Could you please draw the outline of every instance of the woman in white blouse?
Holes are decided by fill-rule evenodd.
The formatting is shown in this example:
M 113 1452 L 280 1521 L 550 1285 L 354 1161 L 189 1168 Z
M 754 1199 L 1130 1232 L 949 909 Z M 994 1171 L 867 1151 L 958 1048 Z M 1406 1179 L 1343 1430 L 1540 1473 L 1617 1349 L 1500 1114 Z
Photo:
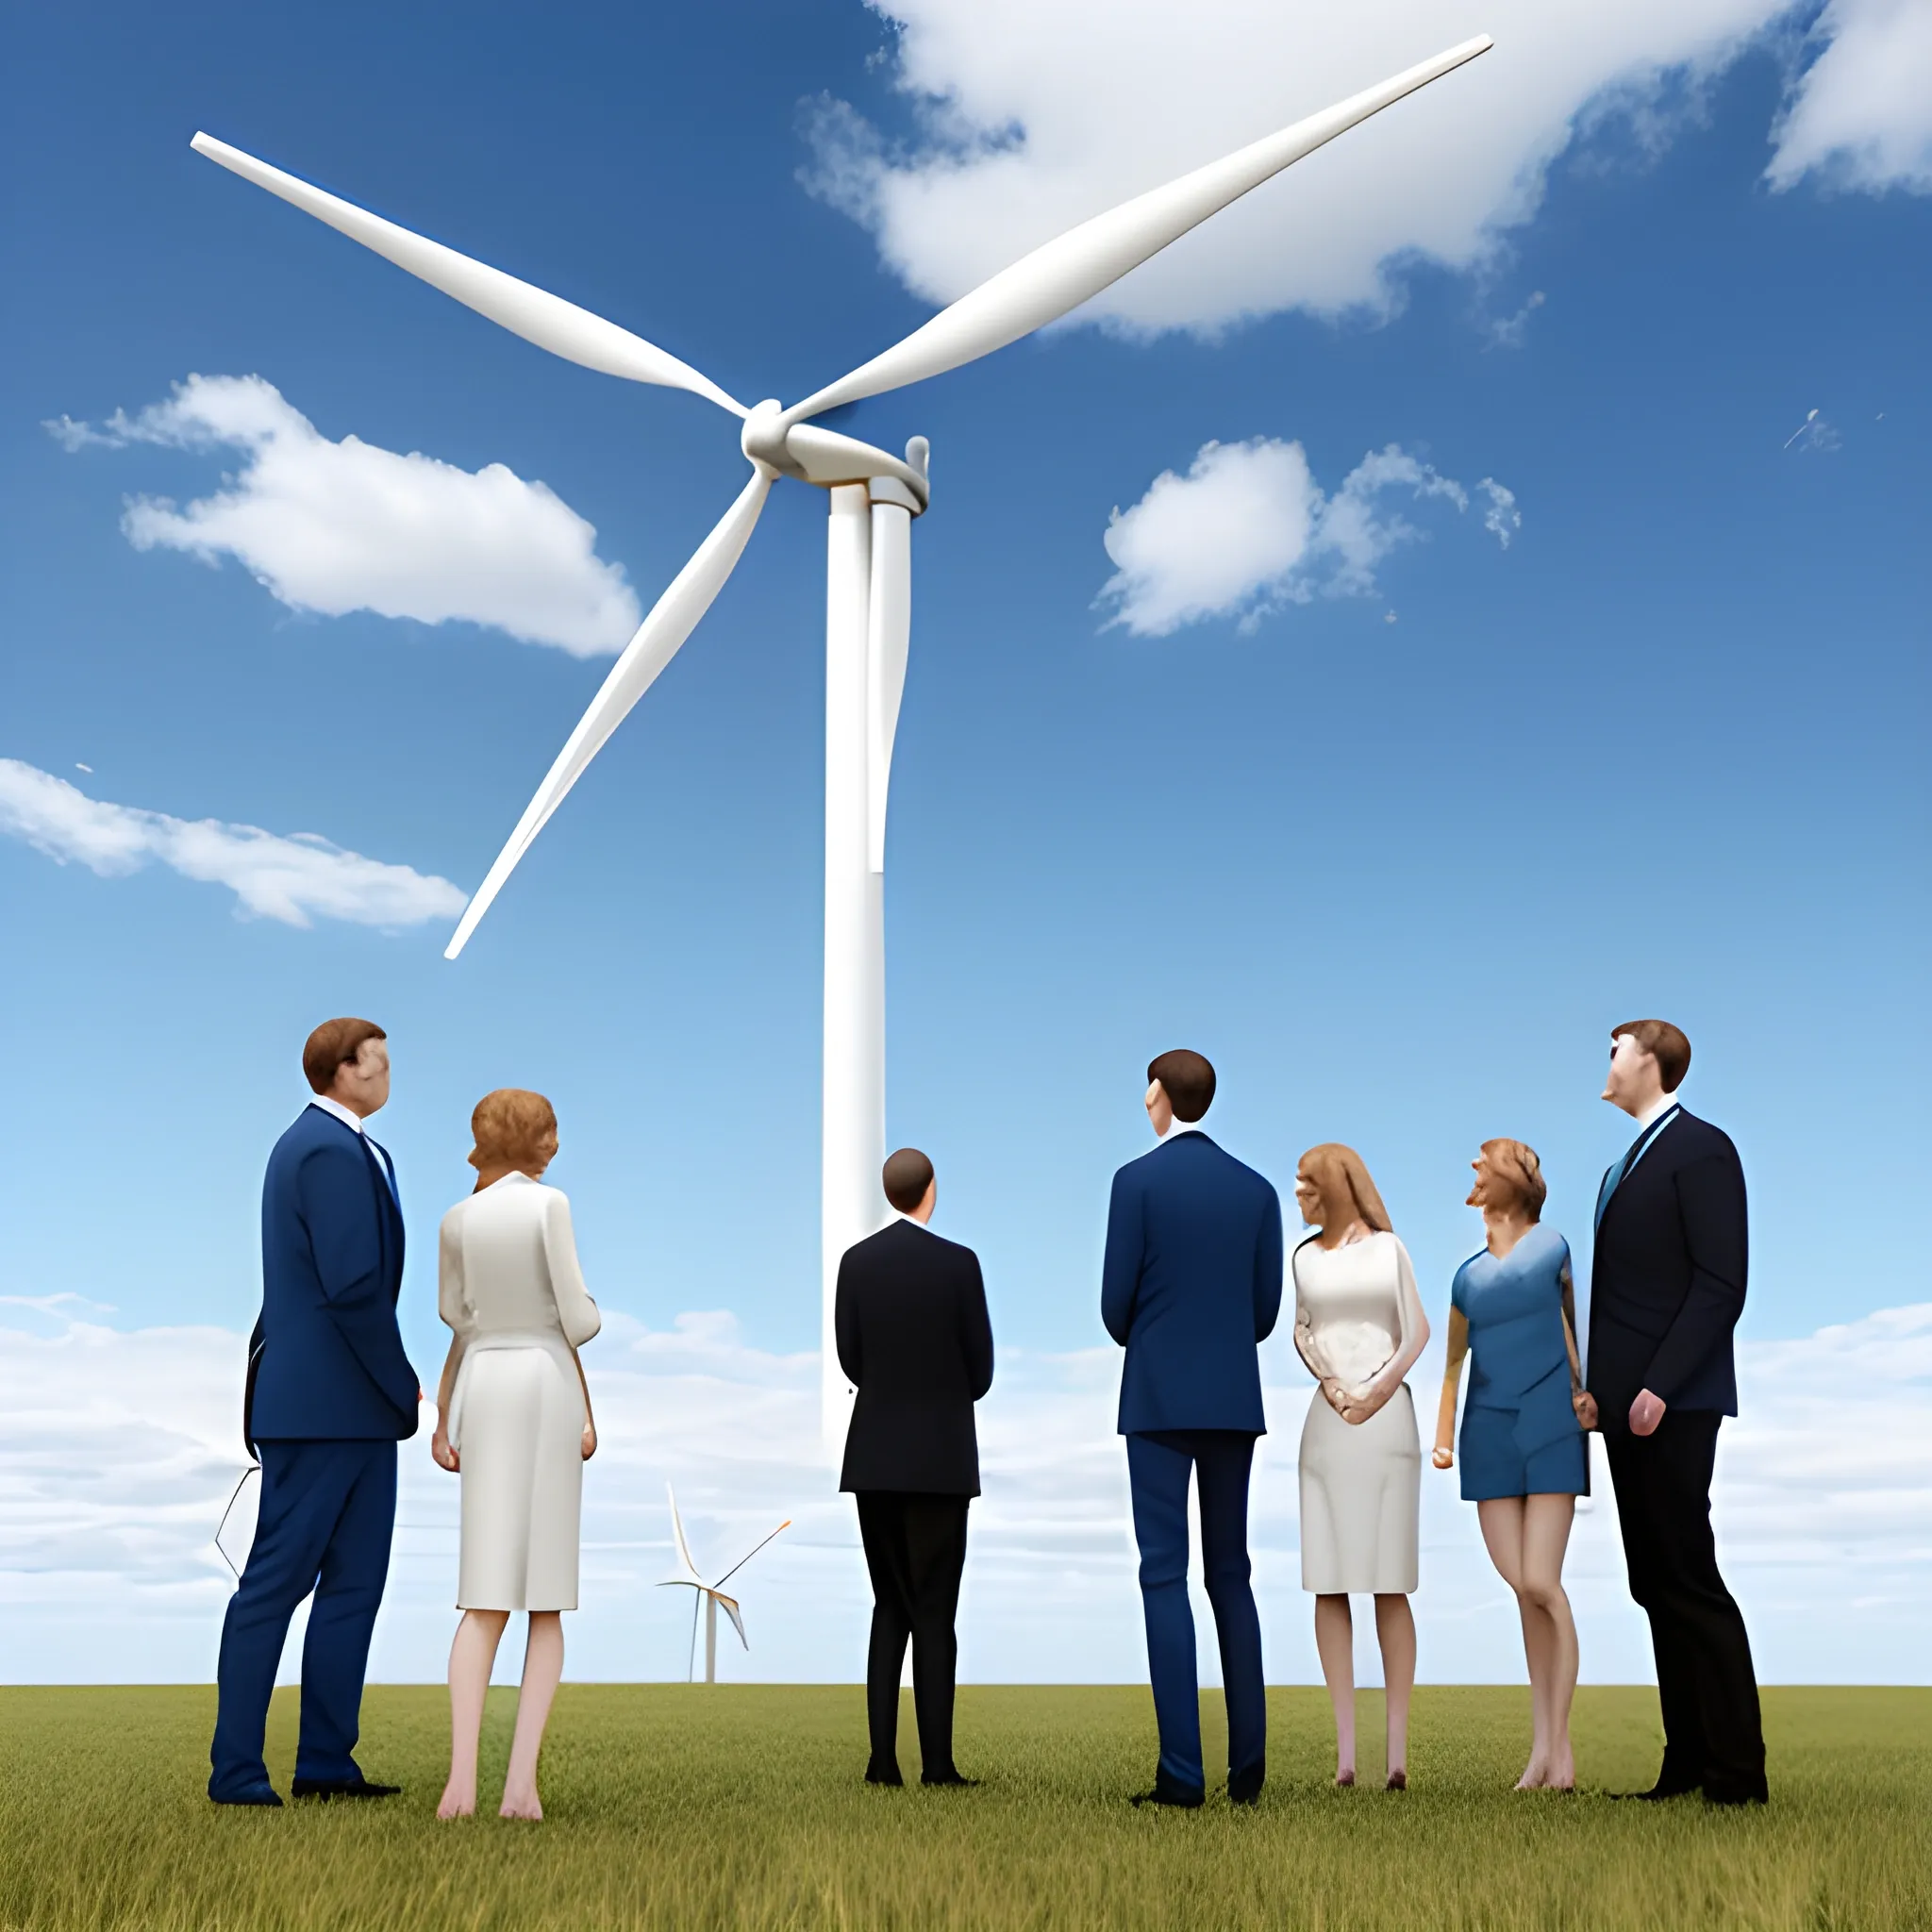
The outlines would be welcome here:
M 443 1218 L 440 1244 L 440 1311 L 454 1336 L 440 1385 L 432 1454 L 440 1466 L 461 1474 L 460 1622 L 451 1653 L 452 1763 L 438 1817 L 472 1816 L 475 1808 L 478 1740 L 484 1701 L 496 1651 L 511 1611 L 528 1612 L 528 1641 L 501 1816 L 541 1819 L 535 1774 L 543 1733 L 564 1660 L 560 1611 L 576 1608 L 582 1465 L 595 1451 L 596 1438 L 577 1348 L 596 1335 L 602 1323 L 578 1269 L 567 1196 L 540 1181 L 558 1147 L 555 1113 L 541 1094 L 506 1088 L 485 1096 L 473 1114 L 475 1191 Z
M 1336 1142 L 1310 1148 L 1299 1164 L 1294 1191 L 1305 1224 L 1316 1229 L 1291 1255 L 1296 1347 L 1318 1384 L 1301 1438 L 1299 1473 L 1303 1589 L 1314 1594 L 1316 1641 L 1336 1717 L 1338 1785 L 1354 1784 L 1356 1753 L 1351 1592 L 1374 1594 L 1386 1688 L 1388 1789 L 1405 1790 L 1408 1710 L 1416 1666 L 1416 1635 L 1407 1595 L 1418 1586 L 1421 1445 L 1407 1376 L 1430 1334 L 1408 1257 L 1359 1154 Z

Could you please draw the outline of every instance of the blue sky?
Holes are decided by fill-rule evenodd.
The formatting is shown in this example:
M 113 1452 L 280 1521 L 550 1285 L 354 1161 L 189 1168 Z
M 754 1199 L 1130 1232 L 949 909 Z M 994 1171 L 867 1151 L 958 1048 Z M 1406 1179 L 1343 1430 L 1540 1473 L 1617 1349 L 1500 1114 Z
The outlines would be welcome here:
M 259 377 L 323 436 L 548 485 L 646 608 L 740 487 L 734 427 L 693 397 L 616 382 L 547 358 L 189 152 L 197 127 L 643 332 L 748 400 L 816 389 L 1033 241 L 1027 197 L 1086 214 L 1131 192 L 1136 116 L 1189 164 L 1490 25 L 1500 45 L 1403 130 L 1404 104 L 1260 195 L 1251 225 L 1110 311 L 848 415 L 854 434 L 933 439 L 934 507 L 915 529 L 914 642 L 895 762 L 888 865 L 890 1136 L 935 1155 L 945 1230 L 981 1249 L 1001 1342 L 1043 1357 L 1092 1348 L 1108 1176 L 1145 1144 L 1141 1069 L 1162 1047 L 1196 1044 L 1222 1068 L 1221 1138 L 1285 1188 L 1303 1146 L 1342 1138 L 1370 1160 L 1437 1314 L 1476 1224 L 1460 1204 L 1476 1142 L 1510 1133 L 1542 1151 L 1554 1221 L 1578 1246 L 1623 1121 L 1596 1100 L 1610 1024 L 1655 1011 L 1684 1024 L 1697 1051 L 1687 1100 L 1737 1136 L 1754 1193 L 1750 1341 L 1771 1344 L 1929 1299 L 1907 1203 L 1925 1168 L 1927 437 L 1932 146 L 1852 70 L 1883 0 L 1813 13 L 1701 0 L 1578 60 L 1464 6 L 1368 8 L 1348 30 L 1223 0 L 1172 76 L 1069 0 L 1000 69 L 939 0 L 883 18 L 857 5 L 728 5 L 690 14 L 341 7 L 327 29 L 258 8 L 44 10 L 16 27 L 0 450 L 8 490 L 0 756 L 132 810 L 297 835 L 473 890 L 608 664 L 485 625 L 292 609 L 241 563 L 129 542 L 125 506 L 211 498 L 248 452 L 110 433 L 189 377 Z M 237 915 L 236 894 L 157 859 L 119 873 L 0 838 L 9 1108 L 0 1293 L 83 1300 L 16 1310 L 22 1334 L 248 1326 L 257 1295 L 256 1204 L 263 1155 L 301 1101 L 300 1040 L 321 1016 L 365 1011 L 391 1031 L 397 1098 L 376 1125 L 399 1159 L 415 1241 L 404 1326 L 426 1381 L 440 1360 L 431 1231 L 464 1185 L 469 1108 L 497 1084 L 551 1094 L 592 1291 L 648 1333 L 713 1309 L 773 1358 L 816 1346 L 823 507 L 817 492 L 784 484 L 715 609 L 547 828 L 459 964 L 441 960 L 448 912 L 401 925 Z M 1108 523 L 1214 443 L 1302 449 L 1317 539 L 1210 614 L 1157 636 L 1108 622 Z M 1384 491 L 1352 595 L 1318 520 L 1366 455 L 1392 444 L 1470 499 Z M 1320 45 L 1266 117 L 1266 63 L 1298 22 Z M 1486 478 L 1514 496 L 1507 547 L 1483 527 Z M 1122 124 L 1098 135 L 1066 105 L 1098 92 Z M 42 425 L 67 417 L 108 440 L 70 449 Z M 955 89 L 948 123 L 916 87 Z

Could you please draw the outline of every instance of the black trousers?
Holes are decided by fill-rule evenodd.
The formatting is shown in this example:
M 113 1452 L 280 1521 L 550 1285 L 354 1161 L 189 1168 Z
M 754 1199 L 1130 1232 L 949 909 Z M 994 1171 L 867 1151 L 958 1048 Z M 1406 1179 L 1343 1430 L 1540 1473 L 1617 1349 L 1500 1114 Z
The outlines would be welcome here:
M 1647 1439 L 1617 1427 L 1605 1432 L 1625 1553 L 1630 1591 L 1651 1623 L 1665 1742 L 1660 1785 L 1723 1796 L 1763 1796 L 1765 1790 L 1765 1757 L 1758 1696 L 1745 1624 L 1718 1568 L 1710 1522 L 1709 1493 L 1721 1416 L 1714 1412 L 1672 1410 Z
M 874 1600 L 868 1660 L 867 1701 L 871 1751 L 870 1776 L 895 1773 L 900 1682 L 908 1640 L 911 1641 L 914 1699 L 924 1777 L 932 1778 L 953 1774 L 952 1731 L 958 1647 L 954 1626 L 966 1551 L 969 1496 L 861 1490 L 854 1494 Z

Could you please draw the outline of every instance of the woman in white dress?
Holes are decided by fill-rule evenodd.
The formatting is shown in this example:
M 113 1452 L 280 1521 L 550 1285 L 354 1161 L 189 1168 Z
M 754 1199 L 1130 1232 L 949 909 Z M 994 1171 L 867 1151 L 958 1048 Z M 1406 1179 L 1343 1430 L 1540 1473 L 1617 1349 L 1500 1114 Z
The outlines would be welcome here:
M 484 1701 L 496 1651 L 511 1611 L 528 1612 L 528 1641 L 501 1816 L 541 1819 L 535 1774 L 543 1733 L 564 1660 L 560 1612 L 576 1607 L 582 1467 L 597 1441 L 577 1349 L 602 1325 L 578 1267 L 567 1196 L 540 1181 L 558 1147 L 555 1112 L 541 1094 L 507 1088 L 487 1095 L 472 1115 L 476 1190 L 443 1217 L 440 1244 L 440 1311 L 454 1336 L 440 1385 L 432 1454 L 440 1466 L 461 1474 L 458 1625 L 451 1655 L 452 1763 L 438 1817 L 471 1816 L 475 1809 L 478 1740 Z
M 1291 1262 L 1295 1296 L 1294 1343 L 1318 1384 L 1300 1440 L 1299 1476 L 1303 1588 L 1315 1595 L 1315 1637 L 1337 1723 L 1337 1784 L 1354 1785 L 1356 1751 L 1351 1592 L 1373 1593 L 1386 1687 L 1388 1790 L 1406 1790 L 1407 1719 L 1416 1664 L 1416 1637 L 1407 1595 L 1417 1588 L 1421 1451 L 1412 1400 L 1404 1378 L 1425 1346 L 1429 1332 L 1408 1256 L 1359 1155 L 1338 1142 L 1310 1148 L 1299 1164 L 1294 1191 L 1305 1224 L 1318 1231 L 1295 1248 Z

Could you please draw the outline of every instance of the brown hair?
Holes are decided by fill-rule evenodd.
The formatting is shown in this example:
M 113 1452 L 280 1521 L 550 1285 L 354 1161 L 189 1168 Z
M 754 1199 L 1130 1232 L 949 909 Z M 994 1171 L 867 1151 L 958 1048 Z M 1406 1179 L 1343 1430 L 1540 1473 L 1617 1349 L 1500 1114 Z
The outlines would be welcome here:
M 316 1027 L 308 1038 L 302 1056 L 303 1071 L 314 1093 L 327 1094 L 341 1066 L 355 1061 L 368 1040 L 386 1041 L 386 1033 L 378 1024 L 363 1019 L 346 1017 L 328 1020 Z
M 1201 1054 L 1183 1048 L 1161 1053 L 1147 1067 L 1148 1083 L 1159 1082 L 1178 1121 L 1191 1124 L 1202 1119 L 1211 1104 L 1216 1091 L 1216 1075 L 1211 1063 Z
M 1620 1024 L 1612 1030 L 1611 1040 L 1625 1036 L 1633 1038 L 1641 1048 L 1655 1058 L 1665 1092 L 1674 1092 L 1688 1074 L 1691 1058 L 1691 1046 L 1686 1035 L 1672 1023 L 1656 1019 L 1644 1019 Z
M 1385 1206 L 1360 1155 L 1343 1143 L 1322 1143 L 1305 1152 L 1298 1168 L 1309 1174 L 1326 1205 L 1353 1199 L 1355 1216 L 1373 1230 L 1392 1232 L 1392 1225 Z
M 902 1213 L 910 1213 L 919 1208 L 934 1179 L 934 1167 L 928 1157 L 918 1149 L 908 1147 L 897 1150 L 888 1158 L 881 1172 L 884 1191 L 891 1207 Z
M 473 1111 L 472 1129 L 475 1145 L 467 1160 L 480 1172 L 491 1165 L 518 1169 L 545 1163 L 553 1151 L 558 1124 L 551 1103 L 542 1095 L 526 1090 L 501 1089 L 485 1095 Z
M 1515 1191 L 1523 1208 L 1531 1223 L 1539 1222 L 1548 1193 L 1547 1183 L 1541 1175 L 1540 1158 L 1526 1143 L 1507 1138 L 1486 1141 L 1480 1147 L 1492 1174 Z

